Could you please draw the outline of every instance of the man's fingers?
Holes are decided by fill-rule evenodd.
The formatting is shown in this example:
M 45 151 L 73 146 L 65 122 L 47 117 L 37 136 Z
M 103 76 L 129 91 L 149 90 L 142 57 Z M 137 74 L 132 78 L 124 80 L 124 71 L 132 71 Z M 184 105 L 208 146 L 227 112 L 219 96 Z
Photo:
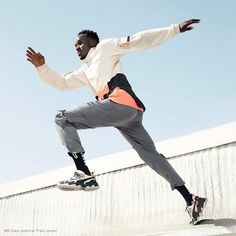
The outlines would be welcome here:
M 199 19 L 190 19 L 194 22 L 199 22 L 201 20 Z
M 45 58 L 44 57 L 39 51 L 38 53 L 34 51 L 35 50 L 30 47 L 29 46 L 26 52 L 27 57 L 28 56 L 34 57 L 38 56 L 37 57 Z
M 36 56 L 30 53 L 26 53 L 27 58 L 32 59 L 30 60 L 36 59 Z
M 35 55 L 30 52 L 28 50 L 26 53 L 26 56 L 31 57 L 33 57 Z
M 34 51 L 35 50 L 30 47 L 28 47 L 28 50 L 26 50 L 34 54 L 38 54 Z
M 188 25 L 195 23 L 199 23 L 200 21 L 200 19 L 192 19 L 188 21 L 187 22 Z
M 189 21 L 195 22 L 199 22 L 201 20 L 199 19 L 190 19 Z
M 37 55 L 31 52 L 32 51 L 27 50 L 26 52 L 26 56 L 32 58 L 36 56 Z

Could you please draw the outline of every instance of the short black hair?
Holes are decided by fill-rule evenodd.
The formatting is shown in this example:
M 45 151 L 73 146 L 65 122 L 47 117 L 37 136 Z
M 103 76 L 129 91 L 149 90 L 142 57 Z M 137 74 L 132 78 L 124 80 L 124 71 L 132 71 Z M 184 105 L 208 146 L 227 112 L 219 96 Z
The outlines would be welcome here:
M 99 43 L 99 38 L 96 32 L 95 32 L 91 30 L 85 29 L 87 30 L 83 30 L 79 32 L 77 36 L 82 35 L 80 34 L 84 34 L 88 37 L 96 40 L 97 44 Z

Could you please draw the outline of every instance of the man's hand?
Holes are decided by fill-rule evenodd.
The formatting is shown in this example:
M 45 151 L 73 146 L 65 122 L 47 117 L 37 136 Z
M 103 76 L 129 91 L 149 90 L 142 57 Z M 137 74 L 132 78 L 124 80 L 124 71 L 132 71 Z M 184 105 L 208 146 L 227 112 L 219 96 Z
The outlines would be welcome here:
M 181 33 L 184 32 L 192 30 L 194 28 L 190 25 L 197 23 L 201 22 L 200 21 L 200 19 L 190 19 L 192 20 L 188 20 L 183 22 L 179 24 L 179 28 Z
M 44 56 L 40 54 L 40 52 L 37 53 L 30 47 L 29 46 L 26 52 L 27 60 L 31 62 L 35 67 L 38 67 L 44 64 L 45 62 Z

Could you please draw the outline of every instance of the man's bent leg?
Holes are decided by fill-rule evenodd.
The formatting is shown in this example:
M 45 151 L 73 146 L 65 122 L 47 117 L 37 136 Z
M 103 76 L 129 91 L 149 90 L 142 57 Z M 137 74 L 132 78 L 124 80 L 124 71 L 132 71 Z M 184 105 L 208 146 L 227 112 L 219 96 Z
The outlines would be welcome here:
M 136 109 L 131 108 L 127 106 L 122 105 L 112 102 L 107 99 L 107 100 L 92 102 L 86 104 L 68 112 L 64 110 L 60 111 L 56 116 L 55 120 L 62 142 L 69 150 L 69 154 L 73 159 L 75 163 L 78 170 L 75 173 L 73 177 L 68 180 L 60 181 L 57 186 L 63 190 L 94 190 L 99 188 L 99 187 L 93 175 L 91 176 L 90 172 L 84 161 L 83 156 L 84 150 L 82 146 L 78 135 L 77 130 L 84 129 L 100 127 L 122 125 L 120 124 L 126 123 L 131 120 L 135 117 L 137 113 Z M 92 180 L 88 182 L 88 177 Z
M 77 132 L 77 130 L 84 129 L 89 129 L 99 127 L 116 126 L 121 125 L 128 122 L 134 118 L 137 113 L 136 109 L 126 106 L 118 104 L 106 99 L 107 100 L 91 102 L 83 105 L 73 110 L 69 111 L 61 110 L 56 116 L 55 120 L 63 145 L 65 145 L 70 152 L 84 153 L 84 150 Z
M 56 186 L 62 190 L 82 190 L 89 191 L 98 189 L 99 187 L 93 175 L 91 176 L 90 172 L 83 158 L 84 149 L 82 147 L 80 139 L 78 135 L 77 130 L 84 129 L 100 127 L 109 126 L 120 125 L 127 122 L 135 117 L 137 113 L 135 109 L 112 102 L 107 99 L 107 100 L 88 103 L 73 110 L 68 112 L 64 110 L 60 111 L 56 116 L 55 120 L 62 142 L 69 150 L 69 154 L 73 159 L 76 165 L 77 171 L 75 172 L 73 177 L 67 180 L 60 181 Z
M 196 196 L 191 194 L 185 186 L 184 182 L 167 160 L 163 155 L 157 152 L 154 143 L 149 135 L 142 125 L 142 112 L 137 112 L 139 113 L 135 119 L 125 125 L 116 127 L 123 135 L 138 153 L 142 160 L 150 166 L 154 170 L 163 177 L 169 182 L 172 190 L 177 189 L 183 197 L 187 205 L 186 209 L 188 213 L 191 220 L 191 224 L 195 224 L 201 219 L 200 214 L 204 209 L 206 205 L 207 198 Z
M 153 141 L 147 132 L 144 128 L 142 124 L 142 112 L 139 112 L 139 115 L 137 115 L 136 119 L 129 123 L 123 126 L 116 127 L 122 134 L 137 152 L 142 160 L 146 163 L 155 171 L 169 182 L 173 191 L 176 186 L 181 186 L 185 184 L 181 177 L 177 173 L 167 160 L 163 155 L 157 152 L 155 145 Z
M 72 152 L 79 153 L 84 153 L 84 150 L 81 143 L 80 139 L 78 135 L 77 130 L 74 125 L 72 121 L 70 121 L 70 116 L 69 116 L 67 111 L 65 110 L 60 110 L 56 116 L 55 119 L 56 127 L 61 139 L 63 145 L 66 146 L 69 152 L 74 153 Z M 81 115 L 78 112 L 78 119 L 82 119 Z

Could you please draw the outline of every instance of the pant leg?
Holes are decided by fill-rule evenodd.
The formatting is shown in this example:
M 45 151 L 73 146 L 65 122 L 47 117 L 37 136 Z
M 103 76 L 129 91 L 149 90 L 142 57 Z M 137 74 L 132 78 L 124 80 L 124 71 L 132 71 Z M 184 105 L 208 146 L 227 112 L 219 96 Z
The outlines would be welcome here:
M 133 108 L 115 103 L 106 98 L 106 100 L 87 103 L 77 108 L 70 111 L 62 110 L 57 114 L 55 120 L 56 126 L 62 141 L 62 144 L 66 146 L 69 152 L 85 152 L 80 139 L 76 130 L 94 128 L 99 127 L 114 126 L 118 126 L 126 123 L 133 119 L 137 114 L 137 110 Z
M 177 173 L 165 157 L 161 154 L 156 151 L 155 145 L 153 141 L 150 136 L 144 128 L 142 124 L 142 118 L 143 112 L 139 111 L 138 110 L 138 114 L 136 118 L 124 125 L 116 127 L 122 134 L 137 152 L 142 160 L 146 163 L 155 171 L 169 182 L 172 190 L 174 190 L 176 186 L 181 186 L 185 184 L 181 177 Z

